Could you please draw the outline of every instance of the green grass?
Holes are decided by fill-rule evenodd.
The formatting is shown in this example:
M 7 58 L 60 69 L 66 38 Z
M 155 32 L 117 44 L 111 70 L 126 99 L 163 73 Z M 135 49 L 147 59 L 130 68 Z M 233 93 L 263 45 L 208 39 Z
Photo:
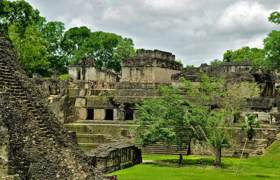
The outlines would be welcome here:
M 177 156 L 173 155 L 143 155 L 143 160 L 152 160 L 148 163 L 143 163 L 139 165 L 112 173 L 113 175 L 117 175 L 119 180 L 237 180 L 244 180 L 242 179 L 251 180 L 263 180 L 267 179 L 272 180 L 280 180 L 280 142 L 277 141 L 271 146 L 263 156 L 255 157 L 247 159 L 242 159 L 241 161 L 237 158 L 223 158 L 223 168 L 216 168 L 212 166 L 213 161 L 213 157 L 208 157 L 192 156 L 184 157 L 183 167 L 177 167 Z
M 71 77 L 67 74 L 63 74 L 61 75 L 60 75 L 58 79 L 61 80 L 67 80 Z

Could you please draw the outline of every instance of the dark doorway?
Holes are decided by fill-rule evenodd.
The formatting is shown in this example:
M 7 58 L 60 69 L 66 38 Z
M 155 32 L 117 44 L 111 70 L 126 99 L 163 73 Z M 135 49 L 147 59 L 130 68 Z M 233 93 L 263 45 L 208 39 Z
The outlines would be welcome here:
M 134 111 L 131 106 L 127 105 L 125 105 L 124 110 L 124 117 L 125 119 L 123 120 L 133 120 L 134 118 Z
M 87 120 L 94 120 L 94 109 L 87 109 Z
M 81 71 L 79 70 L 77 70 L 77 80 L 81 80 Z
M 114 118 L 114 113 L 113 109 L 106 109 L 105 114 L 105 120 L 113 120 Z

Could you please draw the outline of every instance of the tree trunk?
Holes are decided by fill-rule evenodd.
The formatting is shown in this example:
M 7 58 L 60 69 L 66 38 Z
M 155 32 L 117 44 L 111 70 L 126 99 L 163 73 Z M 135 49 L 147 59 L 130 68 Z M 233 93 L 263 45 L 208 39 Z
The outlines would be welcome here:
M 182 153 L 179 153 L 179 156 L 178 165 L 181 166 L 183 162 L 183 157 Z
M 269 72 L 268 73 L 264 75 L 265 86 L 261 94 L 262 97 L 274 97 L 276 96 L 275 81 L 275 75 L 273 73 Z
M 265 85 L 263 92 L 261 94 L 262 97 L 274 97 L 275 95 L 275 83 L 273 82 L 266 82 Z
M 215 155 L 215 159 L 214 164 L 216 166 L 221 166 L 221 148 L 215 148 L 214 151 Z
M 191 139 L 188 143 L 187 151 L 187 155 L 191 155 Z

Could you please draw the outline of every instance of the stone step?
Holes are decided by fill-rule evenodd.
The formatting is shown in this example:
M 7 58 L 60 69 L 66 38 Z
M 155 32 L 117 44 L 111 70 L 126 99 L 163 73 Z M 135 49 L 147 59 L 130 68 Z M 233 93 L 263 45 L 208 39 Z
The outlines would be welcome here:
M 115 120 L 79 120 L 74 123 L 76 124 L 123 124 L 128 125 L 132 124 L 130 125 L 135 125 L 135 121 L 131 120 L 124 121 L 122 120 L 123 121 Z
M 102 134 L 76 134 L 77 139 L 78 143 L 110 143 L 114 141 L 109 137 Z
M 118 139 L 118 138 L 130 136 L 130 130 L 138 126 L 133 125 L 121 124 L 97 124 L 87 123 L 89 124 L 81 123 L 72 123 L 70 124 L 64 124 L 65 127 L 70 131 L 76 132 L 78 134 L 109 134 L 114 135 L 114 138 Z
M 82 150 L 87 153 L 91 152 L 93 150 L 98 147 L 99 143 L 78 143 L 78 144 L 81 149 Z

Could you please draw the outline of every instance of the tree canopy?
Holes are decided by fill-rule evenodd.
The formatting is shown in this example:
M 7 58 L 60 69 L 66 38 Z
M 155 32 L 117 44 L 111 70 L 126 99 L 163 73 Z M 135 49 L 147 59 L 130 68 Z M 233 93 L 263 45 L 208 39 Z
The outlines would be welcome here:
M 0 31 L 8 37 L 12 42 L 18 54 L 21 63 L 30 76 L 35 72 L 44 76 L 49 76 L 55 72 L 62 74 L 66 72 L 68 64 L 76 62 L 83 58 L 88 58 L 95 59 L 98 68 L 106 68 L 111 69 L 117 72 L 121 71 L 121 63 L 123 59 L 131 57 L 135 55 L 134 45 L 132 39 L 124 38 L 119 35 L 100 31 L 98 32 L 93 32 L 88 28 L 84 26 L 71 28 L 65 31 L 65 27 L 63 23 L 58 21 L 52 21 L 48 22 L 44 17 L 40 16 L 40 12 L 32 7 L 29 3 L 23 0 L 7 1 L 9 0 L 2 0 L 0 3 Z
M 276 24 L 280 24 L 280 12 L 276 11 L 272 13 L 269 18 L 269 21 Z
M 258 66 L 258 67 L 262 65 L 264 57 L 264 53 L 263 49 L 246 47 L 241 48 L 236 50 L 229 50 L 225 52 L 223 57 L 223 61 L 228 62 L 233 62 L 248 61 L 252 62 L 253 65 Z
M 279 71 L 280 67 L 280 31 L 278 30 L 273 30 L 268 36 L 265 40 L 264 38 L 264 45 L 265 57 L 266 65 L 268 69 L 274 71 L 274 70 Z M 269 18 L 269 22 L 270 20 L 271 22 L 279 25 L 280 23 L 280 13 L 278 12 L 273 12 Z
M 240 110 L 245 99 L 255 95 L 256 88 L 247 86 L 238 86 L 232 85 L 228 89 L 223 79 L 211 78 L 205 75 L 201 75 L 199 84 L 193 84 L 189 81 L 182 79 L 179 87 L 167 86 L 161 88 L 159 97 L 146 100 L 138 106 L 137 122 L 139 126 L 137 133 L 137 138 L 140 143 L 145 146 L 159 141 L 168 144 L 176 144 L 178 149 L 181 150 L 184 145 L 189 145 L 191 141 L 197 141 L 209 144 L 217 158 L 215 164 L 220 166 L 221 160 L 221 149 L 224 148 L 229 147 L 228 133 L 224 127 L 228 127 L 233 121 L 233 115 Z M 245 87 L 247 93 L 240 96 L 239 92 Z

